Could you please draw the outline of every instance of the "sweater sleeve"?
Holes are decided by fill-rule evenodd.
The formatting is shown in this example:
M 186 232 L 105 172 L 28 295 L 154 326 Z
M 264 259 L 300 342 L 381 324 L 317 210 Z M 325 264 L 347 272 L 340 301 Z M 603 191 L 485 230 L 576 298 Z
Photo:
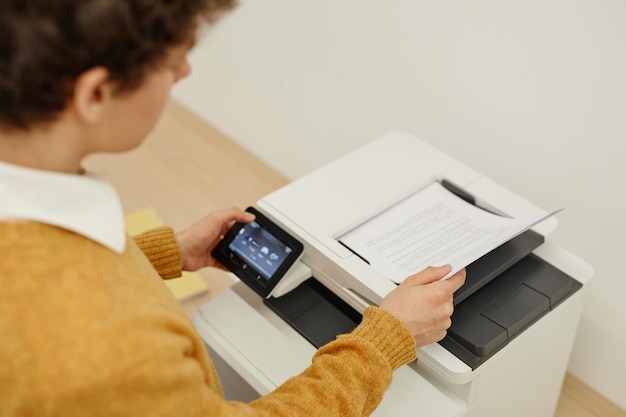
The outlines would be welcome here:
M 103 415 L 119 417 L 140 416 L 219 417 L 368 417 L 378 406 L 391 383 L 393 370 L 416 357 L 415 342 L 406 327 L 388 313 L 376 307 L 366 309 L 362 323 L 352 333 L 340 336 L 334 341 L 324 346 L 314 355 L 311 365 L 298 375 L 293 377 L 271 392 L 249 403 L 225 400 L 214 368 L 206 361 L 207 368 L 198 365 L 204 362 L 205 352 L 199 352 L 200 336 L 185 337 L 181 327 L 169 320 L 167 332 L 144 333 L 141 327 L 135 330 L 135 336 L 143 340 L 144 348 L 133 350 L 134 365 L 114 374 L 103 383 L 81 388 L 79 394 L 56 400 L 58 413 L 49 416 L 78 417 L 89 415 Z M 126 338 L 118 338 L 122 347 L 129 346 Z M 193 339 L 198 343 L 188 344 Z M 119 359 L 110 359 L 115 363 Z
M 365 311 L 362 323 L 351 333 L 339 336 L 336 340 L 320 348 L 313 358 L 312 364 L 301 374 L 287 381 L 274 392 L 251 403 L 252 407 L 256 408 L 265 416 L 291 416 L 358 417 L 370 415 L 380 403 L 386 390 L 391 383 L 393 371 L 416 358 L 416 348 L 414 340 L 406 327 L 395 317 L 383 310 L 376 307 L 370 307 Z
M 161 226 L 147 231 L 143 233 L 133 237 L 134 241 L 163 279 L 179 278 L 182 274 L 182 262 L 178 244 L 173 230 L 169 227 L 165 226 Z

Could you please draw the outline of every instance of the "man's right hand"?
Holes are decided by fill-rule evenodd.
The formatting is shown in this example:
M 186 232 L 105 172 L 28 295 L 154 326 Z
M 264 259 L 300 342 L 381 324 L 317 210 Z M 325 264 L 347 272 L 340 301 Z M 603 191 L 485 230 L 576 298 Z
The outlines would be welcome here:
M 453 293 L 464 284 L 466 275 L 465 268 L 448 279 L 440 280 L 452 270 L 450 264 L 438 267 L 429 267 L 418 273 L 407 278 L 396 288 L 387 295 L 380 304 L 380 308 L 392 314 L 405 324 L 413 336 L 418 347 L 439 341 L 445 337 L 448 329 L 451 325 L 451 316 L 453 312 Z

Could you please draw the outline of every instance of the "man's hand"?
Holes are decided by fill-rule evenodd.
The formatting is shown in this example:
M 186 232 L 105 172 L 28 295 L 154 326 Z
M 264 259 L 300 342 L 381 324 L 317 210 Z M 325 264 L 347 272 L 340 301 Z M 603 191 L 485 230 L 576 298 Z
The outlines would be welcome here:
M 440 280 L 452 270 L 450 264 L 439 267 L 429 267 L 418 273 L 407 278 L 395 289 L 384 298 L 380 307 L 395 316 L 407 326 L 414 338 L 418 347 L 439 341 L 445 337 L 447 330 L 451 325 L 451 316 L 453 312 L 453 293 L 464 284 L 466 275 L 465 268 L 446 280 Z
M 216 267 L 224 269 L 222 265 L 211 255 L 212 251 L 235 222 L 249 222 L 254 220 L 255 216 L 250 213 L 237 208 L 230 208 L 214 212 L 209 214 L 185 230 L 176 234 L 180 249 L 182 261 L 182 269 L 185 271 L 195 271 L 204 267 Z

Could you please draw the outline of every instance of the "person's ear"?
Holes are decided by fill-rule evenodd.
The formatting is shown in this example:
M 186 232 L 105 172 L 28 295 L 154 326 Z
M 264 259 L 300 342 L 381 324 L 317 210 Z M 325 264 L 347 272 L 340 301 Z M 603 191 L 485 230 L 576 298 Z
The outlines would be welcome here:
M 102 117 L 108 103 L 112 96 L 112 84 L 110 81 L 110 73 L 105 67 L 94 67 L 80 74 L 75 83 L 73 94 L 71 100 L 73 108 L 80 119 L 88 123 L 95 123 Z

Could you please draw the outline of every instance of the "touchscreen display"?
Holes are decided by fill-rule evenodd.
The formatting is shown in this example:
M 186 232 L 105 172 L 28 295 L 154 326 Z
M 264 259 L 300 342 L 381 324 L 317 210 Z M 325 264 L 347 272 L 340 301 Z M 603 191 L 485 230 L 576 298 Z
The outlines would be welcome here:
M 241 228 L 229 245 L 229 249 L 238 255 L 248 264 L 261 274 L 266 279 L 270 279 L 293 250 L 276 237 L 266 230 L 261 227 L 255 220 L 253 222 L 246 224 Z
M 269 296 L 272 290 L 302 254 L 304 249 L 302 243 L 288 233 L 253 207 L 245 209 L 257 216 L 252 223 L 236 223 L 228 232 L 212 252 L 213 256 L 225 267 L 232 272 L 257 293 L 263 297 Z

